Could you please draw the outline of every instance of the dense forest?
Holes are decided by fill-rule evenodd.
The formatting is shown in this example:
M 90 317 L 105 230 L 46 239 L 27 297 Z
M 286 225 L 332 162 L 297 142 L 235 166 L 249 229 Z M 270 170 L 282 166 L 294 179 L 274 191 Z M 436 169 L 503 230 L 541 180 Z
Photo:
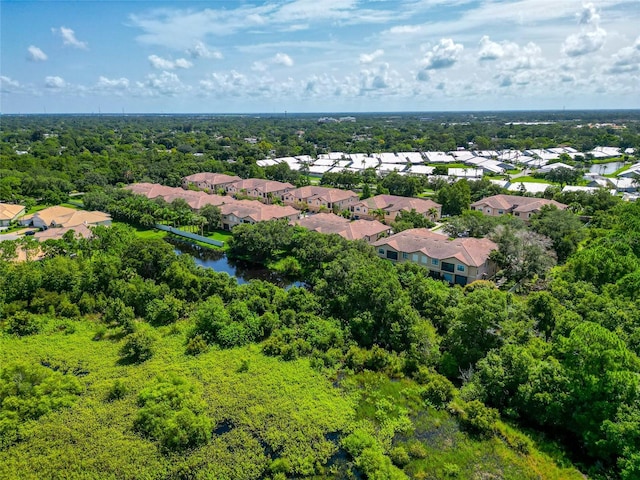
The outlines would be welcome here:
M 504 282 L 478 281 L 461 288 L 431 278 L 422 266 L 380 260 L 372 246 L 271 221 L 234 227 L 227 257 L 280 270 L 303 284 L 285 289 L 261 280 L 240 285 L 228 275 L 198 266 L 189 255 L 178 255 L 168 242 L 148 235 L 149 218 L 159 206 L 127 194 L 115 187 L 142 180 L 178 186 L 182 176 L 201 171 L 219 171 L 263 178 L 275 173 L 254 164 L 274 149 L 280 155 L 344 151 L 444 150 L 486 141 L 486 148 L 517 148 L 573 145 L 581 149 L 600 145 L 640 147 L 636 114 L 616 112 L 579 118 L 537 114 L 557 123 L 521 126 L 522 116 L 387 116 L 340 124 L 318 124 L 315 118 L 191 117 L 3 117 L 0 199 L 31 205 L 64 203 L 72 191 L 86 192 L 86 203 L 119 210 L 121 223 L 94 229 L 90 240 L 69 236 L 43 244 L 44 259 L 14 262 L 16 242 L 0 241 L 0 478 L 357 478 L 380 479 L 425 478 L 640 479 L 640 205 L 607 195 L 555 194 L 570 210 L 545 209 L 527 225 L 513 218 L 488 219 L 467 210 L 470 201 L 496 192 L 489 181 L 437 185 L 433 194 L 453 215 L 444 227 L 449 235 L 492 236 L 500 248 L 495 257 Z M 626 123 L 623 130 L 575 127 L 595 120 Z M 412 187 L 393 178 L 370 179 L 375 188 L 390 189 Z

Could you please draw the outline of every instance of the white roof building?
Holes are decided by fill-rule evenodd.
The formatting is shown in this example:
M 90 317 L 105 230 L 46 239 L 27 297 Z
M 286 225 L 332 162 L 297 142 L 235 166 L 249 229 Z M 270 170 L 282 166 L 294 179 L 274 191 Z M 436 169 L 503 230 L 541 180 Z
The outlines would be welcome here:
M 548 187 L 552 187 L 553 185 L 545 183 L 523 182 L 515 182 L 510 184 L 507 188 L 510 191 L 523 191 L 523 190 L 527 193 L 537 194 L 538 193 L 544 193 Z
M 618 174 L 617 176 L 620 177 L 627 177 L 631 178 L 635 175 L 640 175 L 640 163 L 638 163 L 633 165 L 628 169 L 623 172 Z
M 417 175 L 430 175 L 434 172 L 435 168 L 435 167 L 423 165 L 411 165 L 406 172 L 410 174 Z
M 609 158 L 616 157 L 620 155 L 620 150 L 616 147 L 602 146 L 598 146 L 588 153 L 593 155 L 594 158 Z
M 575 170 L 572 166 L 565 164 L 561 162 L 557 162 L 557 163 L 548 164 L 540 168 L 538 171 L 542 173 L 546 173 L 559 168 L 564 168 L 572 170 Z
M 423 163 L 424 159 L 421 153 L 417 152 L 400 152 L 399 151 L 398 156 L 413 164 L 419 163 Z
M 444 152 L 423 152 L 426 159 L 426 162 L 431 163 L 455 163 L 456 161 L 454 157 Z

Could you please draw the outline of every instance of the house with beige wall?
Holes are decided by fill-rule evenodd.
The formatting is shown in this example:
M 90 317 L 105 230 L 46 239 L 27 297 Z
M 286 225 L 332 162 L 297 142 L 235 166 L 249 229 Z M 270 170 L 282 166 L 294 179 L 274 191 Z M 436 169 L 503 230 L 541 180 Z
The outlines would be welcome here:
M 329 234 L 337 234 L 348 240 L 364 240 L 369 243 L 371 243 L 390 233 L 390 227 L 376 220 L 350 220 L 332 213 L 318 213 L 300 218 L 295 224 L 320 233 Z
M 543 206 L 552 205 L 564 211 L 568 206 L 559 202 L 542 198 L 517 196 L 513 195 L 500 194 L 485 198 L 471 204 L 469 209 L 479 211 L 488 216 L 499 216 L 507 214 L 511 214 L 522 219 L 522 220 L 527 221 L 534 215 L 540 212 Z
M 237 176 L 232 176 L 220 173 L 202 172 L 187 176 L 182 179 L 182 186 L 186 189 L 190 186 L 194 186 L 198 188 L 212 192 L 216 192 L 220 189 L 225 189 L 227 185 L 241 180 L 241 178 Z
M 324 208 L 330 211 L 335 211 L 350 210 L 351 206 L 357 202 L 359 197 L 354 191 L 317 186 L 306 186 L 291 190 L 283 195 L 282 199 L 285 204 L 295 206 L 299 208 L 308 208 L 308 210 L 316 212 Z
M 24 216 L 20 219 L 20 223 L 25 226 L 31 226 L 40 228 L 61 227 L 73 227 L 81 225 L 102 225 L 107 226 L 111 225 L 111 216 L 103 212 L 79 210 L 61 206 L 52 206 L 39 211 L 31 215 Z
M 440 218 L 441 214 L 441 205 L 429 199 L 424 199 L 384 194 L 380 194 L 357 202 L 351 207 L 351 211 L 354 218 L 377 218 L 380 212 L 384 212 L 384 221 L 391 222 L 403 211 L 409 212 L 413 210 L 431 220 L 434 221 Z
M 295 188 L 293 184 L 269 180 L 251 178 L 237 181 L 229 184 L 225 187 L 228 194 L 235 195 L 241 194 L 253 198 L 258 199 L 266 203 L 271 203 L 272 199 L 276 199 L 280 200 L 286 193 Z
M 25 207 L 20 205 L 10 204 L 4 203 L 0 203 L 0 230 L 10 226 L 10 224 L 16 221 L 20 217 L 25 214 Z
M 258 201 L 252 200 L 238 200 L 222 205 L 220 208 L 222 216 L 222 228 L 225 230 L 230 230 L 237 225 L 244 223 L 253 224 L 262 221 L 285 219 L 291 222 L 295 222 L 299 217 L 299 211 L 290 206 L 268 205 Z
M 465 238 L 451 239 L 445 235 L 432 232 L 427 229 L 421 228 L 406 230 L 379 240 L 373 243 L 379 256 L 395 262 L 413 262 L 428 269 L 431 276 L 445 280 L 452 284 L 465 285 L 476 280 L 490 278 L 497 272 L 497 266 L 489 257 L 491 252 L 498 249 L 498 245 L 489 239 Z

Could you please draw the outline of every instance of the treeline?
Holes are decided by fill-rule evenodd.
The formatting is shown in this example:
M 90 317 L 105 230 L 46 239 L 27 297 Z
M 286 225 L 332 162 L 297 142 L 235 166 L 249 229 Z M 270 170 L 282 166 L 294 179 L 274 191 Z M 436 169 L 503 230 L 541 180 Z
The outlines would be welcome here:
M 3 128 L 0 138 L 0 201 L 58 203 L 65 200 L 70 191 L 85 191 L 110 185 L 147 181 L 178 187 L 181 177 L 202 171 L 225 172 L 245 178 L 271 178 L 303 186 L 309 181 L 303 172 L 294 172 L 281 165 L 263 168 L 257 166 L 255 162 L 268 156 L 316 155 L 327 152 L 370 153 L 385 151 L 450 151 L 459 147 L 484 149 L 553 147 L 566 144 L 585 152 L 599 145 L 640 148 L 639 123 L 632 117 L 619 119 L 627 124 L 625 129 L 576 128 L 577 121 L 563 121 L 548 125 L 504 125 L 509 115 L 501 117 L 477 119 L 463 116 L 461 123 L 447 117 L 426 122 L 414 116 L 388 117 L 363 116 L 355 123 L 317 124 L 315 117 L 265 118 L 234 117 L 212 118 L 166 117 L 3 117 Z M 327 180 L 328 185 L 336 183 L 348 188 L 355 180 Z M 411 193 L 413 187 L 402 186 L 400 190 Z M 367 178 L 362 178 L 362 184 L 372 184 Z

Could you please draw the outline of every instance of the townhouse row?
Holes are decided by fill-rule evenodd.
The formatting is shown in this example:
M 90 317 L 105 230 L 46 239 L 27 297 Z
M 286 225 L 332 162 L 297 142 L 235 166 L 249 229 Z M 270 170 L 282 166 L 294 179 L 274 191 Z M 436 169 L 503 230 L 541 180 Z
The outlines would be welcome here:
M 183 188 L 187 189 L 191 186 L 210 192 L 216 192 L 256 199 L 268 204 L 277 199 L 286 205 L 293 206 L 300 210 L 306 210 L 316 212 L 325 210 L 337 213 L 347 211 L 356 219 L 382 219 L 387 222 L 394 221 L 399 212 L 412 210 L 433 220 L 439 219 L 441 214 L 441 205 L 427 199 L 410 198 L 391 195 L 378 195 L 365 200 L 360 200 L 358 194 L 352 191 L 318 186 L 307 186 L 297 188 L 289 183 L 260 179 L 247 179 L 243 180 L 237 177 L 216 173 L 203 172 L 184 177 L 182 183 Z

